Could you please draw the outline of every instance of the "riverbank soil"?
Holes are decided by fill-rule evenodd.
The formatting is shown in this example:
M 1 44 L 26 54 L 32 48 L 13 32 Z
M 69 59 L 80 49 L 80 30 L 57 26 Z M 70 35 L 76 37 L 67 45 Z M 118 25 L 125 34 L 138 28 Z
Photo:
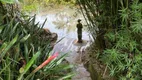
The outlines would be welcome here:
M 85 67 L 87 70 L 88 72 L 89 70 L 90 76 L 92 79 L 93 80 L 116 80 L 116 79 L 109 76 L 109 72 L 106 66 L 107 65 L 102 64 L 102 63 L 98 58 L 99 55 L 96 53 L 95 46 L 93 42 L 86 50 L 84 55 L 82 57 L 82 62 L 83 62 Z

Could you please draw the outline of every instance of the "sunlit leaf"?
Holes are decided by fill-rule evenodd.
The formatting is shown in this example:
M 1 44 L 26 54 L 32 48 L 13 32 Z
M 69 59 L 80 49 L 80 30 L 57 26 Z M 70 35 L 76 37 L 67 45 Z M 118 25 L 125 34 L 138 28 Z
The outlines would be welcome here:
M 24 77 L 23 76 L 29 69 L 37 58 L 40 54 L 40 51 L 39 51 L 34 55 L 33 56 L 30 60 L 25 66 L 24 68 L 24 72 L 22 73 L 21 74 L 18 79 L 19 80 L 20 80 Z

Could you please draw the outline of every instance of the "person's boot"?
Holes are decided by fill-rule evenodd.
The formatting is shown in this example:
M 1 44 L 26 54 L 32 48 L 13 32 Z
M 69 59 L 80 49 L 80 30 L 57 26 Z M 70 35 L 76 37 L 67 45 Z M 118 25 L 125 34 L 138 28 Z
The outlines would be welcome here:
M 78 40 L 78 43 L 82 43 L 82 40 Z
M 80 43 L 79 39 L 77 42 L 78 43 Z
M 80 43 L 84 42 L 82 41 L 81 39 Z

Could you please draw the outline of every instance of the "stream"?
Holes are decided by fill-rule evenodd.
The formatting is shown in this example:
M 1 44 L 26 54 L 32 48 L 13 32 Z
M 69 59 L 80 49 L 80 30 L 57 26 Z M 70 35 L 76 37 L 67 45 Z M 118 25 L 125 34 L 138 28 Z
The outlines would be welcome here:
M 82 57 L 85 53 L 85 49 L 91 44 L 92 39 L 90 35 L 87 31 L 86 25 L 87 26 L 86 22 L 83 17 L 83 16 L 80 11 L 76 8 L 63 7 L 62 9 L 57 9 L 49 12 L 47 11 L 43 12 L 45 13 L 39 12 L 36 17 L 36 22 L 40 22 L 40 24 L 43 24 L 44 21 L 47 17 L 47 21 L 43 27 L 48 29 L 53 33 L 57 33 L 58 37 L 58 40 L 62 39 L 61 41 L 54 46 L 53 52 L 59 52 L 63 54 L 68 53 L 68 55 L 65 59 L 71 64 L 74 65 L 73 71 L 77 74 L 71 79 L 74 80 L 91 80 L 90 75 L 90 73 L 85 69 L 83 64 L 82 61 Z M 77 31 L 76 26 L 78 18 L 79 19 L 83 20 L 81 22 L 83 25 L 83 31 L 82 35 L 83 43 L 77 43 Z

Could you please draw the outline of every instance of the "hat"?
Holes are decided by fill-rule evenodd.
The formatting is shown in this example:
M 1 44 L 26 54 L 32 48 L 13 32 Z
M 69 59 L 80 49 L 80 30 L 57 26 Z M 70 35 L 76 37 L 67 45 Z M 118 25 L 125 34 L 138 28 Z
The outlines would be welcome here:
M 82 21 L 80 20 L 82 19 L 78 19 L 78 22 Z

